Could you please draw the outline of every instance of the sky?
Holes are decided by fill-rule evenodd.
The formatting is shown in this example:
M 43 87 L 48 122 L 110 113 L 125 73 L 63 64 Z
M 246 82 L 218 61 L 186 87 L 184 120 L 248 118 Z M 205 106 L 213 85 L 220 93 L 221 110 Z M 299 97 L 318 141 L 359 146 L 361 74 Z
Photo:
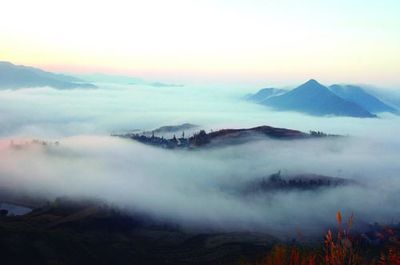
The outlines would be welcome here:
M 259 85 L 273 84 L 282 86 L 296 84 L 311 78 L 327 83 L 360 83 L 394 88 L 400 86 L 400 15 L 400 2 L 395 0 L 369 1 L 344 1 L 282 0 L 278 1 L 246 0 L 169 0 L 126 1 L 122 0 L 104 1 L 52 0 L 14 0 L 2 2 L 0 13 L 0 59 L 14 63 L 37 66 L 50 71 L 75 73 L 90 72 L 103 72 L 130 75 L 174 82 L 186 82 L 198 84 Z

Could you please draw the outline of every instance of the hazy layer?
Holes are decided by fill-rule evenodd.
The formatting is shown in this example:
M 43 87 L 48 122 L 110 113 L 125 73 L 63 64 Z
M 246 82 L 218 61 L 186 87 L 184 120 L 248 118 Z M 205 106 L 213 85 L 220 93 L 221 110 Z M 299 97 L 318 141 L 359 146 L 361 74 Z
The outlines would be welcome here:
M 218 128 L 256 126 L 262 124 L 292 128 L 306 131 L 311 130 L 323 130 L 330 133 L 350 134 L 359 136 L 384 135 L 396 135 L 397 124 L 396 117 L 384 114 L 382 119 L 365 119 L 334 117 L 312 117 L 295 113 L 275 112 L 269 111 L 266 107 L 240 100 L 246 92 L 254 92 L 257 89 L 237 90 L 220 87 L 167 87 L 157 88 L 149 86 L 128 86 L 104 85 L 98 84 L 101 89 L 93 90 L 55 90 L 51 88 L 42 88 L 26 89 L 15 91 L 8 90 L 0 91 L 0 121 L 2 125 L 0 132 L 2 137 L 17 135 L 31 137 L 58 137 L 85 134 L 107 134 L 123 130 L 142 129 L 153 129 L 160 126 L 190 122 L 214 129 Z
M 13 91 L 0 91 L 1 126 L 0 133 L 4 138 L 0 141 L 0 184 L 18 190 L 26 190 L 53 196 L 69 195 L 95 197 L 131 210 L 140 210 L 152 215 L 188 225 L 198 225 L 223 229 L 263 230 L 270 232 L 293 230 L 299 227 L 304 230 L 322 228 L 333 223 L 335 212 L 340 209 L 348 216 L 353 211 L 359 220 L 385 222 L 398 221 L 399 211 L 397 205 L 399 200 L 400 144 L 397 134 L 400 130 L 400 119 L 386 114 L 381 119 L 318 118 L 292 113 L 275 113 L 264 107 L 240 101 L 241 92 L 233 93 L 223 89 L 186 87 L 180 88 L 125 87 L 119 86 L 87 91 L 81 90 L 61 91 L 48 88 Z M 322 130 L 329 133 L 348 134 L 352 137 L 301 141 L 278 141 L 268 140 L 219 149 L 198 151 L 173 151 L 154 148 L 131 141 L 106 136 L 111 132 L 138 128 L 143 129 L 152 129 L 162 125 L 177 124 L 185 122 L 196 123 L 206 128 L 247 127 L 265 124 L 303 130 Z M 317 192 L 283 192 L 271 195 L 243 197 L 230 192 L 230 188 L 242 185 L 247 181 L 266 176 L 279 170 L 287 174 L 312 173 L 355 179 L 360 186 L 345 187 Z M 60 146 L 29 145 L 18 149 L 10 147 L 11 138 L 17 143 L 20 138 L 59 139 Z

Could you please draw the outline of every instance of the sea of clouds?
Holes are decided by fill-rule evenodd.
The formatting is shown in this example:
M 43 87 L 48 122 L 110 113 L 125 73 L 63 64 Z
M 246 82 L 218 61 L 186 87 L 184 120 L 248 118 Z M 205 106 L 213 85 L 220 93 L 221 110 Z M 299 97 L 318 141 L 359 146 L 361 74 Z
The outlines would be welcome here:
M 106 84 L 95 90 L 57 90 L 50 88 L 32 88 L 0 91 L 0 186 L 53 198 L 59 196 L 86 197 L 99 199 L 132 212 L 140 211 L 160 219 L 172 221 L 187 227 L 202 227 L 224 230 L 253 230 L 279 234 L 283 231 L 300 229 L 314 231 L 334 224 L 335 211 L 341 210 L 348 217 L 353 211 L 359 222 L 400 222 L 400 211 L 398 207 L 400 182 L 400 119 L 394 115 L 383 114 L 377 119 L 366 119 L 330 117 L 313 117 L 296 113 L 272 111 L 266 107 L 242 101 L 243 91 L 209 87 L 175 87 L 127 86 Z M 182 150 L 177 151 L 160 149 L 144 145 L 130 140 L 111 137 L 111 133 L 135 129 L 148 130 L 161 126 L 179 124 L 185 122 L 197 124 L 208 130 L 222 128 L 238 128 L 265 125 L 302 130 L 320 130 L 327 133 L 349 135 L 347 137 L 289 141 L 259 140 L 240 145 L 194 151 Z M 269 175 L 280 170 L 285 174 L 312 173 L 355 180 L 359 184 L 316 191 L 278 192 L 271 194 L 245 196 L 232 192 L 234 188 Z M 28 145 L 22 148 L 14 148 L 11 143 L 23 143 L 35 138 L 59 142 L 59 145 Z

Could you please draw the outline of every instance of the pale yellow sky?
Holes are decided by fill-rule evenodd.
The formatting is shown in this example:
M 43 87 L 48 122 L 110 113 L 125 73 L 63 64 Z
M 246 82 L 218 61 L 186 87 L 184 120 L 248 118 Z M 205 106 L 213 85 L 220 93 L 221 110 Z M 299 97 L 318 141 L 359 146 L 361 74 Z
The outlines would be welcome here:
M 258 84 L 273 83 L 282 85 L 295 83 L 310 78 L 316 78 L 328 83 L 341 82 L 364 83 L 392 87 L 400 86 L 400 1 L 347 1 L 283 0 L 279 1 L 245 0 L 232 1 L 218 0 L 168 0 L 127 1 L 121 0 L 105 1 L 61 0 L 57 1 L 43 0 L 14 0 L 2 2 L 0 14 L 0 59 L 22 64 L 38 66 L 49 70 L 65 72 L 106 72 L 184 82 L 244 84 Z

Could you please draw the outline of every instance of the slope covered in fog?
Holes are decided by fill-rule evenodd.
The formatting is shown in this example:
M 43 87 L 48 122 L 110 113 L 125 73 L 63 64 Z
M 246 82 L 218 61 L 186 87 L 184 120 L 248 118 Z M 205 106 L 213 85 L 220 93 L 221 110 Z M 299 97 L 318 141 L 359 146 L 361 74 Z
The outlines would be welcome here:
M 368 93 L 362 88 L 358 86 L 350 85 L 333 85 L 328 88 L 338 96 L 344 99 L 354 103 L 360 106 L 366 110 L 372 113 L 389 112 L 395 113 L 396 111 L 395 109 L 381 101 L 380 99 Z
M 288 90 L 273 88 L 265 88 L 260 90 L 254 94 L 250 94 L 245 97 L 245 99 L 256 102 L 257 103 L 261 102 L 271 97 L 283 94 L 289 91 L 286 91 Z
M 176 137 L 175 133 L 172 137 L 168 138 L 163 135 L 160 137 L 155 135 L 155 131 L 152 131 L 151 136 L 145 134 L 147 132 L 139 133 L 116 134 L 115 136 L 136 140 L 141 143 L 163 148 L 173 149 L 177 148 L 186 149 L 192 149 L 208 147 L 220 147 L 244 143 L 256 140 L 265 139 L 283 139 L 287 140 L 306 139 L 329 136 L 323 133 L 314 131 L 309 134 L 296 130 L 281 128 L 277 128 L 265 125 L 252 128 L 244 128 L 234 129 L 226 128 L 208 133 L 203 130 L 196 132 L 191 136 L 185 138 L 184 131 L 182 131 L 182 137 Z M 165 126 L 161 128 L 176 128 L 176 126 Z

